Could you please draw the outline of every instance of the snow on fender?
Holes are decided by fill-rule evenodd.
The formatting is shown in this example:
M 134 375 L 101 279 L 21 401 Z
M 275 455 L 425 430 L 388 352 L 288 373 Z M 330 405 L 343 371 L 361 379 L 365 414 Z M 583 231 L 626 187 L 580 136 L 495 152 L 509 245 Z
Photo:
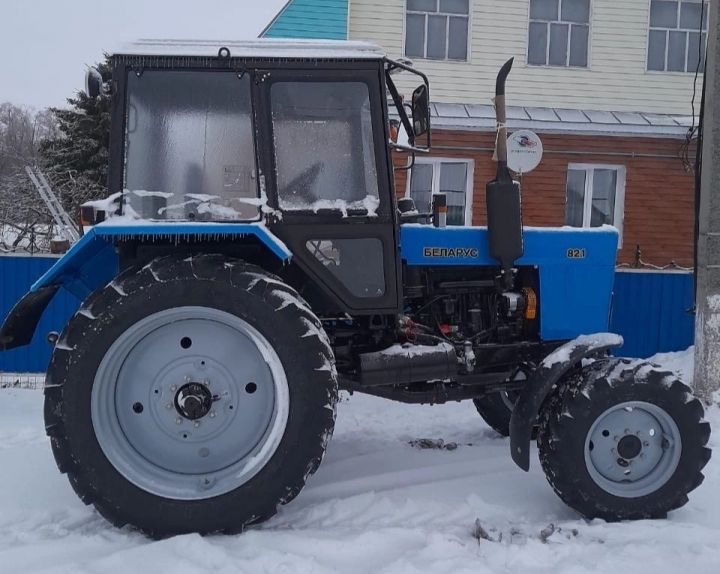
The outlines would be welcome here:
M 615 348 L 622 346 L 624 342 L 622 336 L 612 333 L 598 333 L 590 335 L 582 335 L 561 346 L 547 356 L 541 363 L 540 367 L 549 368 L 553 367 L 556 363 L 566 363 L 570 360 L 574 350 L 582 346 L 586 346 L 592 348 L 600 347 Z

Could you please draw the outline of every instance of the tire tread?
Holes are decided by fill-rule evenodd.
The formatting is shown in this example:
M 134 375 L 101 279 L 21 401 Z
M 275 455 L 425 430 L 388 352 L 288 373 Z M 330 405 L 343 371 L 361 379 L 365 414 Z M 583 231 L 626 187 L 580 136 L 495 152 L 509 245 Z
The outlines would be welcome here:
M 143 267 L 135 267 L 122 272 L 109 284 L 90 295 L 67 324 L 59 339 L 63 345 L 72 348 L 82 340 L 89 322 L 96 321 L 109 322 L 113 320 L 112 310 L 122 298 L 152 284 L 195 279 L 202 281 L 223 281 L 236 288 L 245 290 L 252 281 L 258 279 L 251 292 L 268 305 L 275 305 L 278 298 L 272 295 L 276 289 L 282 289 L 287 295 L 296 299 L 296 305 L 289 305 L 279 310 L 300 325 L 299 316 L 308 319 L 324 334 L 321 323 L 298 293 L 278 277 L 257 266 L 216 254 L 200 254 L 190 257 L 167 256 L 155 259 Z M 48 370 L 48 384 L 45 390 L 45 407 L 46 433 L 50 437 L 54 458 L 61 473 L 67 474 L 72 488 L 84 504 L 93 505 L 101 515 L 116 527 L 123 527 L 129 523 L 125 509 L 98 491 L 95 478 L 75 461 L 73 446 L 67 430 L 63 388 L 73 360 L 73 353 L 55 351 Z M 336 372 L 333 367 L 326 375 L 317 374 L 318 379 L 324 375 L 327 389 L 327 402 L 321 413 L 316 413 L 324 433 L 308 447 L 308 463 L 304 473 L 290 478 L 284 496 L 264 512 L 245 517 L 230 525 L 225 519 L 221 528 L 189 528 L 176 524 L 158 527 L 156 520 L 134 520 L 133 525 L 152 537 L 159 538 L 183 532 L 240 532 L 248 526 L 268 519 L 276 513 L 278 506 L 290 502 L 302 490 L 308 477 L 316 471 L 323 458 L 327 441 L 332 434 L 336 414 L 337 388 Z M 316 371 L 327 363 L 334 365 L 333 353 L 325 338 L 320 338 L 321 344 L 305 343 L 317 358 Z
M 675 374 L 644 362 L 636 363 L 627 359 L 610 358 L 598 360 L 562 380 L 541 411 L 538 443 L 541 465 L 552 488 L 564 502 L 588 518 L 598 517 L 611 521 L 645 518 L 659 518 L 687 503 L 687 494 L 701 484 L 703 479 L 702 470 L 710 458 L 710 449 L 706 447 L 710 432 L 709 424 L 703 421 L 703 408 L 697 399 L 688 400 L 692 390 L 676 378 L 668 385 L 667 378 Z M 682 468 L 678 468 L 671 481 L 682 471 L 683 477 L 675 491 L 663 493 L 662 498 L 652 493 L 636 504 L 634 499 L 621 499 L 615 504 L 608 500 L 599 503 L 593 493 L 599 489 L 591 480 L 584 467 L 585 463 L 571 459 L 570 444 L 578 433 L 588 432 L 577 422 L 588 410 L 588 398 L 592 405 L 607 400 L 620 385 L 626 392 L 629 385 L 649 385 L 654 396 L 665 395 L 688 422 L 693 443 L 686 446 L 690 455 L 681 459 Z M 617 379 L 609 380 L 616 373 Z M 605 497 L 616 498 L 606 493 Z

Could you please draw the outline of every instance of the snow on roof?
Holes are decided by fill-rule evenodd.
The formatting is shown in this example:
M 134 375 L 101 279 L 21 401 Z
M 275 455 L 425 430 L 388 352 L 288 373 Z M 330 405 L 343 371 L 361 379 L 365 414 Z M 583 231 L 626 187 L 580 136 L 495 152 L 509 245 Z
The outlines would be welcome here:
M 249 40 L 193 40 L 171 39 L 142 39 L 135 42 L 122 45 L 111 52 L 113 55 L 203 57 L 216 57 L 220 49 L 224 47 L 230 51 L 231 57 L 238 58 L 329 59 L 382 59 L 385 55 L 384 51 L 376 45 L 370 43 L 354 41 L 263 39 Z
M 507 124 L 510 129 L 529 129 L 547 133 L 565 133 L 619 135 L 657 137 L 684 137 L 693 121 L 692 116 L 685 116 L 638 112 L 618 112 L 561 108 L 509 106 L 507 110 L 508 119 Z M 469 104 L 433 103 L 431 107 L 432 125 L 437 128 L 488 131 L 494 131 L 496 127 L 494 109 L 492 105 Z M 697 117 L 694 123 L 698 123 Z

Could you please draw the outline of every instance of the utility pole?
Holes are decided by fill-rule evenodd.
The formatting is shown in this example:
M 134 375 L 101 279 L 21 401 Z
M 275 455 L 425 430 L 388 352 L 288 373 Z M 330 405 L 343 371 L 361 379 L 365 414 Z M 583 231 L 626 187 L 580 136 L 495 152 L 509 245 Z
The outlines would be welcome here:
M 707 59 L 705 77 L 705 103 L 703 123 L 702 166 L 699 212 L 699 229 L 697 249 L 697 310 L 695 332 L 695 363 L 694 380 L 696 393 L 707 402 L 711 402 L 713 392 L 720 389 L 720 74 L 718 68 L 720 64 L 720 43 L 718 39 L 720 0 L 710 0 L 709 5 Z

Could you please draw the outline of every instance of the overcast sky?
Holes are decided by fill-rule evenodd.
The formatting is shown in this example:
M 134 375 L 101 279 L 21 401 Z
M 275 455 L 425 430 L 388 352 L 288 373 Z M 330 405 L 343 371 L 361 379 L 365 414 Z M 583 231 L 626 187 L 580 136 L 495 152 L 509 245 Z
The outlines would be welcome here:
M 255 38 L 284 4 L 286 0 L 0 0 L 0 100 L 39 108 L 64 105 L 66 97 L 83 88 L 86 67 L 102 59 L 103 52 L 112 50 L 117 44 L 142 38 L 238 39 Z

